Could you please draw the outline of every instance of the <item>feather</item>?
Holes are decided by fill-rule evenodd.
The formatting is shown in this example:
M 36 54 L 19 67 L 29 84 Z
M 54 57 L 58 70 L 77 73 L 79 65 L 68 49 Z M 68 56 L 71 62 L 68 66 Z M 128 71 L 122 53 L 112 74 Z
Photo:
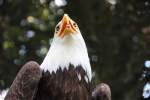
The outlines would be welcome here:
M 111 91 L 109 85 L 105 84 L 106 83 L 102 83 L 98 85 L 97 85 L 93 92 L 92 93 L 92 100 L 111 100 Z
M 43 72 L 42 77 L 39 84 L 37 93 L 34 99 L 32 100 L 91 100 L 91 85 L 90 81 L 88 84 L 84 78 L 87 74 L 84 69 L 80 66 L 76 67 L 76 69 L 73 65 L 69 65 L 69 67 L 67 70 L 66 68 L 62 70 L 61 68 L 59 69 L 55 72 L 50 73 L 49 71 Z M 80 73 L 80 75 L 81 79 L 78 78 L 78 74 Z
M 42 71 L 40 69 L 39 64 L 35 63 L 37 62 L 31 61 L 27 63 L 21 68 L 21 69 L 17 75 L 8 92 L 5 98 L 5 100 L 32 100 L 36 91 L 39 81 L 42 75 Z

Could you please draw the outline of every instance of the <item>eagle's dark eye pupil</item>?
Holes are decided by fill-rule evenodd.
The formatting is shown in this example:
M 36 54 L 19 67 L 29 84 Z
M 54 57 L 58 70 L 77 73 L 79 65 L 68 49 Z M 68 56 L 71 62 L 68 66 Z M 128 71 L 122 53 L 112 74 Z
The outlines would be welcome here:
M 77 24 L 75 23 L 73 23 L 74 27 L 77 27 Z
M 60 27 L 58 26 L 56 26 L 56 31 L 59 31 Z

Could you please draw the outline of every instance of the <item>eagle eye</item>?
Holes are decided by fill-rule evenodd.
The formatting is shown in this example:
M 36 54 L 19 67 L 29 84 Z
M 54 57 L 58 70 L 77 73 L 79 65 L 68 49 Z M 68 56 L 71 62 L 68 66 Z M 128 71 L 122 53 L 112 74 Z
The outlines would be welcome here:
M 56 31 L 59 31 L 60 27 L 60 25 L 57 25 L 56 27 Z
M 73 26 L 76 27 L 77 27 L 77 25 L 74 21 Z

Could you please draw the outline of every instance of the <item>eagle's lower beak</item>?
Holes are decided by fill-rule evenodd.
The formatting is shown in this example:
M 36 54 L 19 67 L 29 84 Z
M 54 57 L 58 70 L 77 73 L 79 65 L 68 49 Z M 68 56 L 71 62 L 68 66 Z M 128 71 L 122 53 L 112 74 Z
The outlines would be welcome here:
M 67 14 L 64 14 L 63 18 L 62 18 L 60 31 L 59 36 L 62 37 L 63 37 L 67 34 L 75 33 L 76 31 L 76 30 L 73 26 L 71 22 L 71 20 Z

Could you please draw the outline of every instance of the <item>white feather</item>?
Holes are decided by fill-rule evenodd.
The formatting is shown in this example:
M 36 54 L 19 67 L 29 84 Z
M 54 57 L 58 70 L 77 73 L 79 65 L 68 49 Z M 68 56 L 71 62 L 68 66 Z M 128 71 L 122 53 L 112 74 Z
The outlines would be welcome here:
M 48 71 L 47 70 L 51 72 L 53 71 L 56 72 L 58 68 L 62 67 L 60 68 L 62 69 L 66 68 L 68 69 L 69 64 L 75 65 L 73 66 L 76 67 L 80 64 L 87 73 L 89 79 L 90 81 L 92 76 L 91 73 L 91 68 L 89 59 L 86 46 L 83 38 L 80 32 L 80 30 L 78 33 L 74 33 L 66 35 L 62 38 L 55 34 L 50 48 L 42 64 L 41 63 L 41 67 L 44 71 Z
M 78 74 L 77 74 L 79 81 L 81 81 L 81 77 L 80 73 Z

